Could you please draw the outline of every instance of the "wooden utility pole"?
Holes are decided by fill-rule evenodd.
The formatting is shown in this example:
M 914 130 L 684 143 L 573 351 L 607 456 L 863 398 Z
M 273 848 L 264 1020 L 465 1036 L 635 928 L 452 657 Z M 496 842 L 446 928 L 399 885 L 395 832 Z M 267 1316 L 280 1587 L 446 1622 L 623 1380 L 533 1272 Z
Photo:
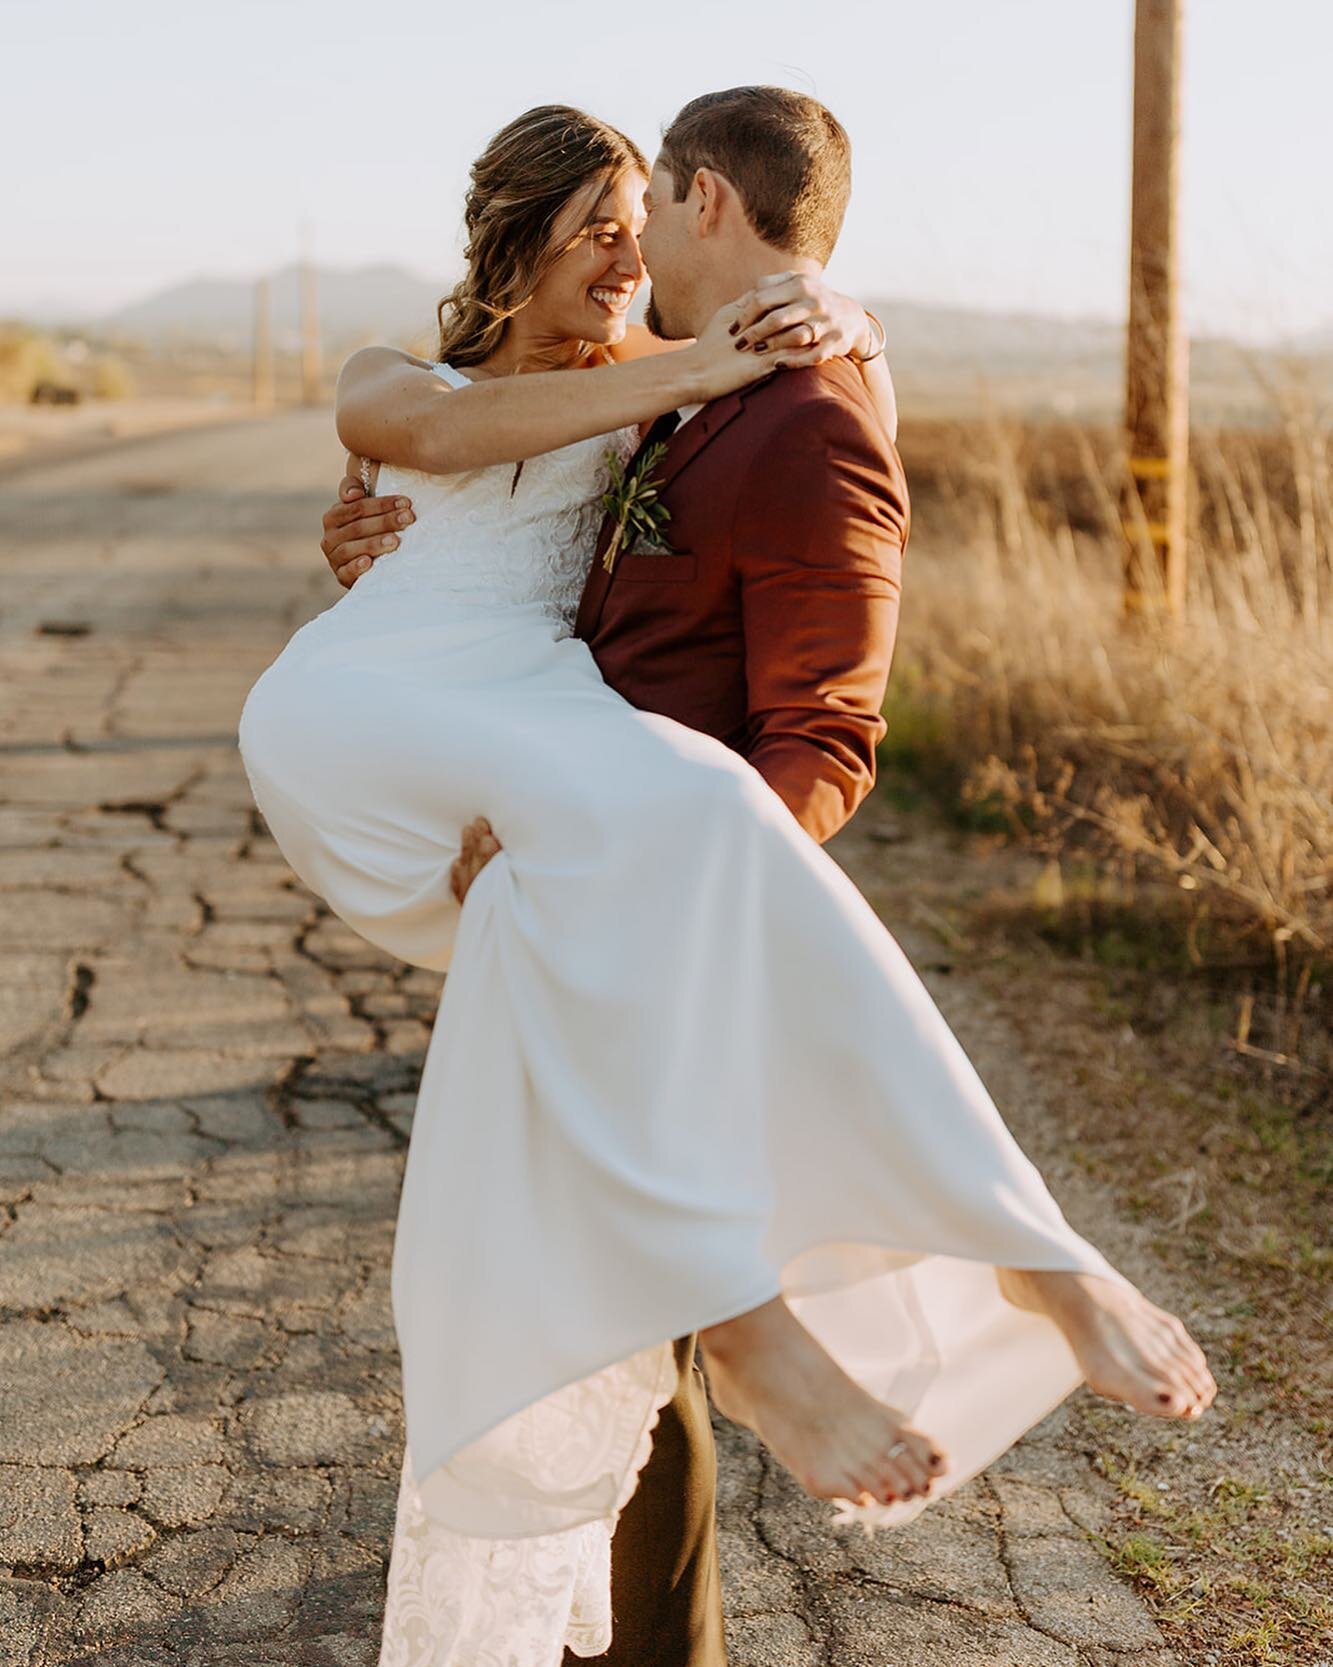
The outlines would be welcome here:
M 305 405 L 318 405 L 321 398 L 321 352 L 315 268 L 312 260 L 307 256 L 302 259 L 300 271 L 301 357 L 302 400 Z
M 1188 340 L 1179 311 L 1179 198 L 1183 0 L 1136 0 L 1131 250 L 1125 422 L 1130 468 L 1124 499 L 1126 608 L 1132 614 L 1163 605 L 1171 614 L 1183 610 L 1186 592 L 1186 490 L 1188 439 Z
M 268 277 L 262 277 L 256 281 L 254 307 L 253 373 L 253 402 L 259 409 L 269 409 L 275 404 L 275 389 L 271 310 L 271 286 Z

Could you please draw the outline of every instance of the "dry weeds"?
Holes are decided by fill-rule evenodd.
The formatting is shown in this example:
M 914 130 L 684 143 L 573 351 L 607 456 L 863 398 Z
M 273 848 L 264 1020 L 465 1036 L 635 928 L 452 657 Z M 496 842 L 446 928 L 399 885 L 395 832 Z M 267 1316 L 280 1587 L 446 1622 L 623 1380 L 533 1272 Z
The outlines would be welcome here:
M 1333 440 L 1295 385 L 1282 393 L 1273 431 L 1194 436 L 1187 617 L 1173 622 L 1155 610 L 1130 620 L 1122 607 L 1117 457 L 1110 436 L 1074 427 L 1037 429 L 996 420 L 908 428 L 903 445 L 917 508 L 901 643 L 890 695 L 888 753 L 947 787 L 977 826 L 1005 827 L 1065 863 L 1073 852 L 1093 852 L 1122 901 L 1131 902 L 1145 882 L 1167 880 L 1179 895 L 1183 950 L 1197 966 L 1211 960 L 1271 972 L 1273 997 L 1249 1012 L 1236 1044 L 1323 1072 L 1329 1061 L 1316 1032 L 1323 971 L 1333 953 Z

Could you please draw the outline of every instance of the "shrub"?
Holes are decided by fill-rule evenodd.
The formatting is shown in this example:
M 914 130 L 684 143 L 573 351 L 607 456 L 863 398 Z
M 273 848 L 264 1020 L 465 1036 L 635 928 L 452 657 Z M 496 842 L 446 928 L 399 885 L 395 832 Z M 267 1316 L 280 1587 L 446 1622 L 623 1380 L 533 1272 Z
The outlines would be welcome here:
M 27 403 L 38 383 L 62 381 L 64 374 L 58 352 L 53 342 L 21 326 L 0 324 L 0 402 Z
M 110 355 L 97 359 L 93 369 L 93 397 L 106 400 L 120 400 L 132 397 L 136 391 L 135 380 L 127 365 L 117 357 Z

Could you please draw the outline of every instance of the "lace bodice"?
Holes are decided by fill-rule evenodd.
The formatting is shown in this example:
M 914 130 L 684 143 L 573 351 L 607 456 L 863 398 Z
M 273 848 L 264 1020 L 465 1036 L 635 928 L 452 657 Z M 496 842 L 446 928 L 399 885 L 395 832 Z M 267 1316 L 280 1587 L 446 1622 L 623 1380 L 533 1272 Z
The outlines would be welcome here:
M 412 498 L 416 521 L 401 534 L 399 548 L 378 558 L 370 572 L 357 582 L 347 600 L 369 605 L 375 597 L 409 590 L 471 606 L 541 605 L 567 634 L 573 624 L 603 515 L 601 497 L 608 487 L 608 452 L 624 462 L 638 446 L 638 430 L 629 428 L 574 443 L 516 465 L 507 463 L 444 477 L 384 465 L 375 490 L 380 495 L 401 494 Z M 451 367 L 436 365 L 435 372 L 457 387 L 467 380 Z

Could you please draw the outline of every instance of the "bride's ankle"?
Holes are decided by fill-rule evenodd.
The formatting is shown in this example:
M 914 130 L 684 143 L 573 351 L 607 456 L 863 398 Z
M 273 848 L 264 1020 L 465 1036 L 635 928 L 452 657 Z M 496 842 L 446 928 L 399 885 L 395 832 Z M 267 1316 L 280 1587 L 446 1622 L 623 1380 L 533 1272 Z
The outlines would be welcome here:
M 1032 1270 L 996 1268 L 1001 1293 L 1012 1305 L 1043 1313 L 1058 1320 L 1073 1317 L 1085 1312 L 1097 1293 L 1098 1282 L 1095 1276 L 1074 1270 Z
M 713 1326 L 702 1329 L 699 1334 L 700 1344 L 706 1356 L 710 1356 L 725 1366 L 748 1358 L 768 1341 L 775 1340 L 794 1318 L 780 1296 L 760 1306 Z

